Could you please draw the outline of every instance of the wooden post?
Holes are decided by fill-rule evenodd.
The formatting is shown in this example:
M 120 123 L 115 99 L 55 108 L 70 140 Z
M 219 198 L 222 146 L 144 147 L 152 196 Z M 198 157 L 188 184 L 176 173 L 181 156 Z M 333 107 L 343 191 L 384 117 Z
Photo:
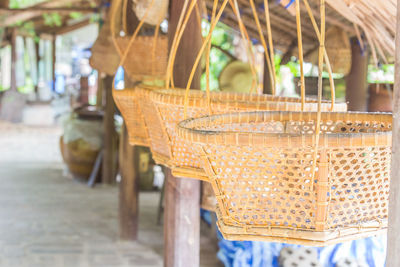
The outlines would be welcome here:
M 367 83 L 368 61 L 368 51 L 362 51 L 358 42 L 356 38 L 351 39 L 352 57 L 352 63 L 351 70 L 346 79 L 346 100 L 348 103 L 348 111 L 367 111 L 367 106 L 368 94 L 367 89 L 368 85 Z
M 263 93 L 266 94 L 272 94 L 271 81 L 271 77 L 270 77 L 268 65 L 266 59 L 264 59 L 264 65 L 263 82 Z
M 138 209 L 139 197 L 138 199 L 139 187 L 138 160 L 135 153 L 135 147 L 130 145 L 126 126 L 124 124 L 121 130 L 119 152 L 119 167 L 121 178 L 119 190 L 119 211 L 120 233 L 120 238 L 123 240 L 137 240 L 138 226 Z
M 52 42 L 52 86 L 53 86 L 52 90 L 55 91 L 55 84 L 56 78 L 55 74 L 56 64 L 56 35 L 53 35 Z
M 198 267 L 200 260 L 200 182 L 196 180 L 190 179 L 179 178 L 172 176 L 171 171 L 166 167 L 166 181 L 165 196 L 166 206 L 164 214 L 164 239 L 165 243 L 164 258 L 164 266 L 169 267 Z M 176 57 L 174 75 L 174 80 L 177 87 L 185 87 L 188 78 L 196 56 L 201 45 L 201 38 L 199 25 L 196 21 L 195 12 L 189 20 Z M 182 8 L 184 0 L 171 0 L 170 5 L 169 33 L 170 47 L 176 28 Z M 200 70 L 199 68 L 192 83 L 192 88 L 200 88 Z
M 17 56 L 17 52 L 16 41 L 17 33 L 16 28 L 13 28 L 12 32 L 11 41 L 11 82 L 10 89 L 14 91 L 17 91 L 16 71 Z
M 137 153 L 137 147 L 129 144 L 129 137 L 125 123 L 121 132 L 119 151 L 119 167 L 121 178 L 119 193 L 119 204 L 120 238 L 124 240 L 130 240 L 132 241 L 137 240 L 138 232 L 138 221 L 139 199 L 139 159 Z M 125 88 L 133 87 L 133 82 L 128 79 L 125 74 Z
M 102 174 L 102 183 L 107 184 L 111 184 L 115 183 L 116 172 L 116 168 L 115 164 L 116 160 L 116 153 L 115 155 L 116 147 L 116 135 L 114 122 L 114 118 L 115 108 L 114 101 L 112 95 L 112 87 L 113 77 L 108 75 L 103 78 L 103 87 L 105 91 L 105 103 L 104 126 L 104 143 L 103 147 L 104 151 L 103 159 Z
M 400 167 L 399 169 L 400 161 L 400 124 L 399 120 L 400 116 L 400 0 L 397 0 L 397 17 L 396 40 L 395 65 L 394 101 L 393 102 L 394 106 L 393 111 L 393 127 L 392 136 L 393 140 L 391 170 L 390 194 L 389 207 L 389 216 L 387 240 L 387 250 L 386 267 L 396 267 L 400 266 L 400 197 L 399 199 L 400 191 Z

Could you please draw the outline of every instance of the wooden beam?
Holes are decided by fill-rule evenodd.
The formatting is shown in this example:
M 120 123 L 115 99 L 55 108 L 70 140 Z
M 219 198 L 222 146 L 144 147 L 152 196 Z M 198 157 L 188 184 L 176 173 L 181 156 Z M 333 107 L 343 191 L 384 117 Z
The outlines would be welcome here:
M 196 180 L 192 179 L 179 178 L 172 176 L 171 171 L 166 167 L 166 182 L 165 195 L 166 205 L 164 215 L 164 240 L 165 244 L 164 255 L 164 267 L 184 267 L 188 266 L 195 267 L 199 267 L 200 256 L 200 182 Z M 174 66 L 174 80 L 177 87 L 185 87 L 195 59 L 201 45 L 201 30 L 196 20 L 195 12 L 193 13 L 187 24 L 186 29 L 181 41 Z M 180 14 L 185 0 L 170 0 L 169 33 L 170 46 L 175 33 Z M 200 68 L 198 68 L 195 77 L 193 81 L 192 88 L 200 89 Z
M 348 103 L 348 111 L 367 111 L 367 106 L 368 94 L 367 90 L 368 84 L 367 85 L 368 62 L 368 51 L 362 51 L 356 39 L 354 37 L 351 42 L 352 52 L 352 63 L 351 70 L 346 79 L 346 100 Z
M 116 165 L 115 167 L 116 159 L 116 135 L 114 121 L 115 106 L 114 101 L 112 95 L 112 89 L 113 76 L 106 75 L 103 79 L 103 87 L 105 91 L 105 103 L 104 126 L 104 142 L 103 146 L 104 152 L 103 158 L 102 175 L 102 183 L 107 184 L 114 184 L 116 175 Z
M 0 27 L 8 27 L 20 22 L 25 22 L 23 21 L 31 20 L 36 17 L 41 16 L 42 16 L 42 11 L 38 10 L 33 10 L 29 11 L 6 16 L 4 21 L 0 22 Z M 67 1 L 63 0 L 51 0 L 53 1 L 48 1 L 31 6 L 28 8 L 55 8 L 60 6 L 64 6 L 67 2 L 68 3 L 72 5 L 75 3 L 79 3 L 81 1 L 79 0 L 71 0 Z
M 397 21 L 396 34 L 395 71 L 394 96 L 393 102 L 394 106 L 393 110 L 392 143 L 391 181 L 390 184 L 389 211 L 389 219 L 387 239 L 387 250 L 386 267 L 395 267 L 400 266 L 400 197 L 399 199 L 400 191 L 400 120 L 399 122 L 400 114 L 400 0 L 397 0 Z
M 0 15 L 7 15 L 20 14 L 24 12 L 28 12 L 37 11 L 44 13 L 50 12 L 65 13 L 77 12 L 84 13 L 93 13 L 98 11 L 98 8 L 88 7 L 73 7 L 69 6 L 57 7 L 49 7 L 35 6 L 31 6 L 33 7 L 21 8 L 10 8 L 0 7 Z
M 57 35 L 63 35 L 81 28 L 87 26 L 93 22 L 89 19 L 87 19 L 80 22 L 73 24 L 64 26 L 60 28 L 57 28 L 54 33 Z

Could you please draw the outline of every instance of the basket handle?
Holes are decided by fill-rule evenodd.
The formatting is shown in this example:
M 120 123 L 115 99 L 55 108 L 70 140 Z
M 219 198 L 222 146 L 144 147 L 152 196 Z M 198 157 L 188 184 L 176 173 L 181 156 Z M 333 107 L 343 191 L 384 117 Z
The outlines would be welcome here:
M 328 70 L 330 86 L 331 94 L 331 111 L 334 111 L 335 99 L 335 85 L 333 77 L 332 70 L 329 58 L 325 46 L 324 48 L 324 58 L 327 70 Z M 309 4 L 308 0 L 303 0 L 308 14 L 311 21 L 314 29 L 317 35 L 318 40 L 322 39 L 321 38 L 321 35 L 317 25 L 316 21 Z
M 250 3 L 253 14 L 253 16 L 255 20 L 261 43 L 264 49 L 264 52 L 267 64 L 271 82 L 272 94 L 273 95 L 275 95 L 276 91 L 275 85 L 276 83 L 276 77 L 274 61 L 273 60 L 274 56 L 271 30 L 270 26 L 268 4 L 268 0 L 264 0 L 264 5 L 266 16 L 268 36 L 268 38 L 270 49 L 268 49 L 264 36 L 258 16 L 257 12 L 255 7 L 254 0 L 250 0 Z M 268 54 L 268 50 L 270 50 L 270 54 Z
M 155 2 L 155 0 L 151 0 L 151 1 L 138 25 L 135 30 L 133 34 L 129 40 L 127 48 L 123 52 L 122 50 L 119 46 L 117 42 L 115 30 L 115 25 L 116 17 L 119 5 L 121 5 L 121 0 L 115 0 L 116 7 L 111 10 L 112 11 L 111 18 L 111 33 L 113 42 L 120 56 L 121 57 L 119 66 L 123 66 L 128 56 L 129 52 L 139 33 L 144 24 L 144 22 Z M 160 23 L 156 26 L 154 42 L 152 52 L 152 58 L 154 59 L 155 55 L 157 39 L 159 31 Z
M 315 177 L 316 173 L 316 169 L 319 143 L 320 137 L 321 125 L 320 127 L 321 121 L 321 113 L 322 91 L 322 77 L 324 56 L 325 46 L 325 32 L 326 28 L 325 7 L 325 0 L 320 0 L 320 15 L 321 19 L 320 28 L 321 26 L 319 42 L 320 44 L 318 58 L 318 68 L 319 72 L 318 83 L 318 105 L 317 116 L 315 136 L 315 142 L 313 158 L 312 173 L 312 179 L 310 185 L 312 191 Z
M 187 108 L 189 100 L 189 92 L 191 84 L 192 81 L 194 77 L 195 71 L 200 61 L 202 54 L 208 43 L 209 42 L 211 41 L 211 37 L 216 25 L 220 19 L 225 8 L 228 2 L 228 0 L 223 0 L 223 2 L 218 12 L 215 17 L 215 20 L 211 23 L 209 32 L 204 41 L 198 53 L 191 71 L 188 82 L 187 83 L 185 94 L 184 103 L 184 117 L 186 120 L 187 116 Z M 195 1 L 197 0 L 192 0 Z

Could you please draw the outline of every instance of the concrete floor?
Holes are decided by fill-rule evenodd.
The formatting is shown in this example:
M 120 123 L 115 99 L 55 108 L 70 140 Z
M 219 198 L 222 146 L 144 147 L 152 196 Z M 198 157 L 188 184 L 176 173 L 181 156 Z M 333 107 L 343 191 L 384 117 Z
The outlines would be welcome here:
M 140 194 L 140 209 L 139 240 L 135 242 L 118 241 L 118 189 L 114 186 L 98 186 L 92 189 L 83 184 L 65 176 L 65 172 L 58 150 L 58 138 L 61 130 L 55 126 L 42 128 L 0 123 L 0 266 L 9 267 L 22 267 L 27 266 L 50 267 L 67 266 L 65 267 L 96 266 L 162 266 L 163 240 L 163 227 L 156 225 L 156 215 L 159 196 L 157 192 Z M 201 265 L 212 267 L 221 265 L 216 258 L 216 244 L 208 238 L 209 230 L 203 224 L 201 244 Z

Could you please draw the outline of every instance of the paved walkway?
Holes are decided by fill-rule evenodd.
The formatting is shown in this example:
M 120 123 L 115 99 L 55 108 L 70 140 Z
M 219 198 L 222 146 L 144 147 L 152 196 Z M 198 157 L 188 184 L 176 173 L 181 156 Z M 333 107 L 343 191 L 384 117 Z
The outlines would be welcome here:
M 140 207 L 139 242 L 123 242 L 118 240 L 118 189 L 114 186 L 98 186 L 92 189 L 81 183 L 64 176 L 64 169 L 58 149 L 59 128 L 28 127 L 19 125 L 15 126 L 0 122 L 0 267 L 57 267 L 61 266 L 70 267 L 88 266 L 93 267 L 133 266 L 137 267 L 152 266 L 162 266 L 163 240 L 162 226 L 156 225 L 156 215 L 159 193 L 140 193 Z M 207 237 L 207 228 L 201 240 L 201 265 L 209 267 L 221 266 L 216 257 L 216 247 Z

